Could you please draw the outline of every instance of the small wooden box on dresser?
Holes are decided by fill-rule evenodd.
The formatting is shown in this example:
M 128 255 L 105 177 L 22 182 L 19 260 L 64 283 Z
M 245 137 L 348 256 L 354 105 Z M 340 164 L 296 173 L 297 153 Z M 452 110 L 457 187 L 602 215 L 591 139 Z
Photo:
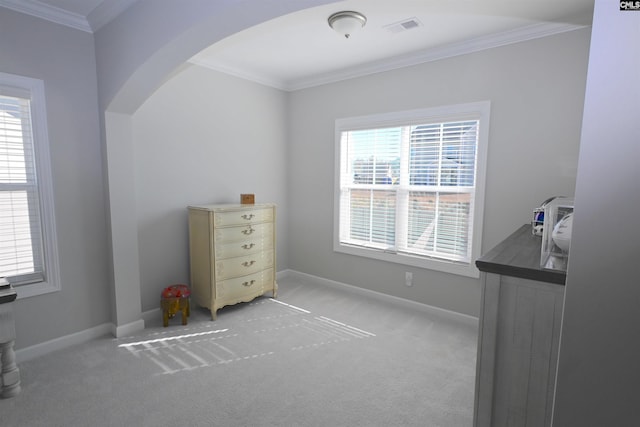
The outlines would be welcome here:
M 268 292 L 275 298 L 277 294 L 277 285 L 275 277 L 276 262 L 275 229 L 276 209 L 274 204 L 257 204 L 253 205 L 211 205 L 189 206 L 189 231 L 190 267 L 192 298 L 197 305 L 210 309 L 212 320 L 216 319 L 217 310 L 225 306 L 249 301 Z
M 524 225 L 502 242 L 475 262 L 482 274 L 482 304 L 480 313 L 475 396 L 474 427 L 547 427 L 551 425 L 553 403 L 566 275 L 564 271 L 544 269 L 540 268 L 541 238 L 531 234 L 531 225 Z

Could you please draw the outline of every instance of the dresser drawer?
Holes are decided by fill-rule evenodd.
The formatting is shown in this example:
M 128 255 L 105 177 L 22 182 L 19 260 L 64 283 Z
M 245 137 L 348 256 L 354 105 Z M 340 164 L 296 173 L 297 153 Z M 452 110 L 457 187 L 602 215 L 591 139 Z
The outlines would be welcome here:
M 216 227 L 224 227 L 234 225 L 239 225 L 260 222 L 271 222 L 274 218 L 273 209 L 269 208 L 265 208 L 263 209 L 256 209 L 236 211 L 229 211 L 215 212 L 215 221 Z
M 218 283 L 216 290 L 216 297 L 228 301 L 237 301 L 251 295 L 259 295 L 264 293 L 265 287 L 271 290 L 273 278 L 273 269 L 268 269 L 249 275 L 225 280 Z
M 221 243 L 252 239 L 256 238 L 273 236 L 274 224 L 272 223 L 262 223 L 260 224 L 253 224 L 234 227 L 218 228 L 214 229 L 214 237 L 216 242 Z
M 228 278 L 248 275 L 265 269 L 273 267 L 274 255 L 273 250 L 266 251 L 246 256 L 231 258 L 220 260 L 216 260 L 215 267 L 215 276 L 216 280 L 223 280 Z
M 216 260 L 242 256 L 256 253 L 271 249 L 273 249 L 273 236 L 270 232 L 264 235 L 242 240 L 224 243 L 225 242 L 220 243 L 216 242 L 215 247 L 215 256 Z

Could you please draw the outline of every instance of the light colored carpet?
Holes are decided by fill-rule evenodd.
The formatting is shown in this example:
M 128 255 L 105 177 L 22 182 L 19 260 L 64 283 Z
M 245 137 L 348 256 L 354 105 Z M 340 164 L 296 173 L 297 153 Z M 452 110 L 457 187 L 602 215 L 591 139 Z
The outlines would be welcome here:
M 0 400 L 0 426 L 351 426 L 430 426 L 462 427 L 472 425 L 477 328 L 392 303 L 298 280 L 285 279 L 280 282 L 279 300 L 263 297 L 248 303 L 225 308 L 218 312 L 218 320 L 212 323 L 207 310 L 194 308 L 188 326 L 181 326 L 179 318 L 172 319 L 169 328 L 162 328 L 160 320 L 138 335 L 117 339 L 106 337 L 21 364 L 22 392 L 16 398 Z

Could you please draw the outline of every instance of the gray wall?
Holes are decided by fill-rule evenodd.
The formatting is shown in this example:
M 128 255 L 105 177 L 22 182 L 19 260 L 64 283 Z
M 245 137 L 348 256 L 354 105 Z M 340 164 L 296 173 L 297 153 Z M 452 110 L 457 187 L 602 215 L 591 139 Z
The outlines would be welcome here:
M 332 248 L 334 156 L 334 120 L 341 117 L 484 100 L 492 101 L 484 247 L 486 251 L 531 218 L 532 209 L 550 195 L 574 193 L 589 38 L 587 29 L 325 86 L 287 93 L 191 65 L 163 84 L 133 115 L 133 134 L 137 225 L 143 310 L 156 309 L 158 291 L 169 282 L 188 282 L 187 234 L 185 205 L 198 203 L 237 202 L 240 192 L 256 192 L 258 200 L 279 204 L 278 271 L 288 268 L 467 314 L 477 316 L 479 304 L 479 280 L 334 253 Z M 404 284 L 404 271 L 413 271 L 415 285 L 408 289 Z
M 290 118 L 289 247 L 291 269 L 475 316 L 479 315 L 480 280 L 373 260 L 333 252 L 334 121 L 338 118 L 486 100 L 491 101 L 491 113 L 483 239 L 483 253 L 490 249 L 520 226 L 530 221 L 533 209 L 549 196 L 561 194 L 572 195 L 574 191 L 589 44 L 589 30 L 585 29 L 383 73 L 291 93 Z M 413 271 L 414 287 L 404 286 L 404 271 Z
M 326 3 L 333 0 L 249 0 L 241 2 L 217 2 L 205 1 L 191 2 L 187 8 L 181 2 L 162 2 L 140 0 L 95 33 L 95 39 L 98 76 L 99 112 L 105 112 L 102 123 L 108 207 L 108 226 L 110 253 L 113 260 L 110 264 L 111 286 L 114 301 L 112 318 L 115 323 L 115 332 L 118 337 L 142 328 L 141 277 L 137 233 L 132 232 L 138 225 L 134 209 L 136 194 L 133 182 L 134 166 L 128 156 L 134 149 L 131 116 L 173 72 L 192 56 L 204 48 L 228 35 L 269 19 L 300 9 Z
M 286 93 L 197 66 L 188 66 L 161 87 L 133 114 L 136 206 L 140 268 L 142 311 L 157 308 L 160 289 L 172 283 L 189 283 L 188 261 L 187 206 L 191 204 L 226 203 L 239 203 L 240 193 L 255 193 L 257 203 L 270 202 L 277 204 L 277 258 L 278 270 L 285 269 L 288 263 L 286 250 L 287 238 L 288 197 L 286 191 L 286 181 L 288 166 L 286 162 Z
M 640 122 L 637 117 L 640 110 L 640 54 L 636 41 L 640 40 L 640 15 L 636 12 L 621 12 L 608 1 L 597 1 L 594 18 L 577 181 L 573 235 L 566 289 L 555 403 L 554 426 L 640 426 L 638 398 L 640 347 L 640 290 L 637 265 L 640 254 L 640 228 L 637 221 L 640 208 Z
M 44 80 L 51 156 L 60 267 L 61 291 L 18 300 L 15 307 L 17 341 L 16 348 L 22 348 L 87 329 L 110 322 L 110 303 L 108 273 L 108 253 L 100 144 L 95 57 L 93 35 L 21 14 L 2 8 L 0 12 L 0 71 Z
M 56 190 L 62 254 L 63 292 L 19 303 L 33 308 L 21 310 L 27 320 L 49 312 L 64 319 L 33 328 L 30 320 L 17 345 L 21 347 L 113 320 L 125 323 L 137 320 L 141 309 L 131 290 L 137 287 L 139 261 L 138 236 L 144 246 L 157 242 L 150 232 L 156 214 L 175 224 L 178 200 L 162 214 L 137 201 L 139 173 L 135 162 L 121 157 L 141 151 L 128 128 L 132 115 L 176 66 L 176 56 L 187 58 L 200 46 L 258 21 L 293 10 L 323 3 L 319 0 L 306 0 L 272 11 L 273 2 L 256 2 L 250 18 L 240 8 L 206 4 L 187 10 L 174 3 L 140 2 L 95 35 L 98 76 L 97 84 L 92 35 L 5 10 L 1 13 L 4 27 L 25 35 L 19 41 L 3 39 L 2 71 L 34 76 L 44 73 L 51 115 L 62 114 L 71 103 L 75 115 L 58 122 L 54 140 L 65 147 L 54 149 L 54 175 Z M 406 268 L 333 253 L 331 246 L 333 201 L 333 122 L 338 117 L 486 99 L 492 100 L 492 127 L 486 204 L 492 208 L 484 223 L 484 249 L 490 248 L 523 222 L 529 221 L 532 207 L 551 194 L 573 192 L 578 142 L 576 130 L 579 126 L 589 32 L 579 31 L 543 39 L 298 92 L 286 97 L 289 128 L 271 131 L 273 136 L 281 132 L 289 143 L 280 153 L 286 164 L 286 184 L 271 197 L 286 201 L 280 212 L 288 217 L 289 233 L 279 268 L 291 268 L 470 314 L 477 314 L 479 290 L 477 281 L 414 268 L 414 288 L 400 286 Z M 119 186 L 103 195 L 97 110 L 103 112 L 108 105 L 123 116 L 124 132 L 106 132 L 117 136 L 105 142 L 105 151 L 121 158 L 110 159 L 108 178 Z M 112 266 L 125 280 L 114 286 L 109 283 L 110 259 L 104 225 L 106 201 L 118 208 L 114 236 L 137 230 L 132 246 L 126 239 L 112 248 L 120 258 L 134 260 L 134 265 Z M 157 261 L 143 257 L 141 277 L 146 309 L 151 306 L 152 287 L 170 274 L 147 273 Z M 109 316 L 107 304 L 95 306 L 96 301 L 108 301 L 112 290 L 122 300 L 135 302 L 122 313 Z M 539 162 L 535 158 L 552 150 L 560 151 L 553 161 Z M 176 16 L 169 26 L 162 17 L 165 12 Z M 169 247 L 177 236 L 161 233 Z M 73 306 L 74 316 L 62 316 L 68 305 Z M 96 86 L 99 90 L 101 107 L 96 110 Z M 73 289 L 67 300 L 60 297 L 66 289 Z M 230 189 L 224 196 L 248 189 Z M 267 98 L 280 99 L 271 89 Z M 122 164 L 133 169 L 124 171 L 115 166 Z M 135 177 L 121 182 L 117 177 Z M 168 259 L 168 251 L 157 259 Z M 520 111 L 534 113 L 529 118 Z M 134 211 L 143 209 L 140 218 Z
M 210 42 L 250 25 L 249 20 L 263 20 L 292 10 L 322 4 L 322 0 L 246 1 L 229 14 L 222 7 L 230 2 L 198 2 L 190 9 L 178 2 L 140 1 L 115 23 L 95 34 L 101 107 L 97 109 L 93 38 L 88 34 L 1 9 L 0 71 L 44 79 L 46 87 L 61 261 L 62 292 L 17 302 L 18 348 L 59 337 L 109 321 L 108 253 L 104 227 L 105 198 L 102 189 L 98 118 L 109 105 L 122 114 L 132 114 L 170 71 Z M 638 122 L 633 115 L 638 109 L 638 55 L 633 43 L 638 39 L 637 12 L 619 13 L 609 2 L 597 1 L 595 17 L 594 51 L 589 82 L 583 148 L 580 159 L 576 208 L 575 243 L 569 271 L 556 404 L 556 425 L 637 425 L 618 421 L 637 406 L 633 400 L 638 382 L 637 313 L 638 289 L 631 280 L 636 277 L 632 255 L 637 254 L 638 229 L 632 227 L 640 204 L 637 197 L 637 148 Z M 492 127 L 492 139 L 501 139 L 503 148 L 494 155 L 490 146 L 488 203 L 497 219 L 485 217 L 485 249 L 496 243 L 529 216 L 529 208 L 557 188 L 537 188 L 533 171 L 550 172 L 537 160 L 537 145 L 524 145 L 522 139 L 538 143 L 536 121 L 512 127 Z M 336 279 L 368 287 L 370 262 L 343 257 L 333 259 L 324 231 L 331 211 L 330 184 L 317 180 L 308 186 L 290 183 L 290 213 L 305 214 L 307 227 L 315 227 L 314 218 L 323 215 L 310 241 L 321 247 L 305 254 L 318 256 L 319 266 L 334 266 Z M 530 79 L 518 78 L 523 67 L 515 59 L 527 62 L 527 50 L 499 69 L 482 60 L 479 69 L 521 81 L 522 86 L 510 85 L 514 95 L 500 103 L 493 96 L 492 120 L 528 104 L 540 80 L 529 72 Z M 311 145 L 294 136 L 291 140 L 291 160 L 305 159 L 301 152 L 321 156 L 318 166 L 307 161 L 289 168 L 292 178 L 314 173 L 332 179 L 328 147 Z M 341 110 L 328 112 L 329 99 L 322 101 L 318 120 L 308 122 L 307 130 L 324 132 L 333 125 L 334 116 L 365 112 L 362 99 L 350 98 Z M 547 45 L 551 60 L 536 67 L 549 67 L 563 75 L 567 55 L 576 62 L 588 43 L 585 34 L 574 46 L 576 52 Z M 436 95 L 447 89 L 455 94 L 458 86 L 466 81 L 436 73 L 437 67 L 417 85 L 431 88 Z M 290 266 L 315 274 L 319 268 L 296 257 L 302 238 L 290 236 Z M 412 86 L 406 93 L 382 91 L 390 105 L 406 108 L 418 101 Z M 293 119 L 302 116 L 296 108 L 312 109 L 306 97 L 326 98 L 317 89 L 294 97 Z M 584 83 L 584 69 L 576 66 L 573 75 L 555 83 L 558 92 Z M 551 115 L 558 102 L 567 113 L 565 102 L 580 102 L 556 94 L 538 114 Z M 445 287 L 427 283 L 430 297 L 446 306 L 452 294 L 443 295 Z M 387 269 L 376 263 L 375 269 L 387 282 L 396 282 L 400 269 Z M 355 92 L 363 81 L 379 81 L 380 75 L 330 87 Z M 621 231 L 597 232 L 606 217 L 614 224 L 630 224 Z M 293 206 L 301 200 L 313 200 L 301 192 L 319 193 L 320 201 L 312 203 L 313 209 Z M 457 76 L 468 78 L 476 64 L 465 63 L 469 68 L 448 69 Z M 618 157 L 600 156 L 603 142 L 620 152 Z M 290 232 L 308 232 L 299 219 L 292 218 Z M 573 180 L 572 165 L 567 164 L 561 183 Z M 636 60 L 627 68 L 616 66 L 624 56 Z M 570 110 L 569 124 L 576 120 L 583 108 Z M 563 133 L 566 126 L 559 118 L 552 128 Z M 540 47 L 530 51 L 541 59 L 548 58 Z M 480 83 L 499 80 L 484 72 Z M 205 37 L 196 33 L 208 28 L 215 33 Z M 354 281 L 351 262 L 362 276 Z M 546 93 L 551 90 L 547 79 L 540 85 Z M 440 76 L 447 86 L 430 82 Z M 429 282 L 447 279 L 431 274 Z M 520 159 L 521 163 L 503 163 L 510 158 Z M 422 272 L 415 280 L 428 282 Z M 187 31 L 195 21 L 197 29 Z

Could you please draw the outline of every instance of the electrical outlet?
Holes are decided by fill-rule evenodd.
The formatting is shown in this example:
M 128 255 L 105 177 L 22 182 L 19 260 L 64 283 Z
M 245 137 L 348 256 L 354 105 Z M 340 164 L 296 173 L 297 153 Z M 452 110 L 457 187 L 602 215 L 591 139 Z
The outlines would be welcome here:
M 411 272 L 406 272 L 405 275 L 405 282 L 406 286 L 412 286 L 412 284 L 413 276 Z

